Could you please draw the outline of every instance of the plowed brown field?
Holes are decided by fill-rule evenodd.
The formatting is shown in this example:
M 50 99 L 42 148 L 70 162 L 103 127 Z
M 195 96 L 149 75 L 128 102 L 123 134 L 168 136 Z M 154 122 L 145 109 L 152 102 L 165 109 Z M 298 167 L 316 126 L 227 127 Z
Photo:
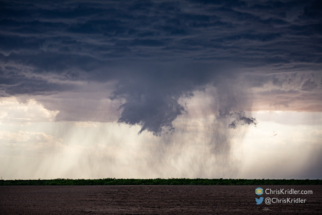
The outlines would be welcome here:
M 111 214 L 220 214 L 300 214 L 304 213 L 309 214 L 322 214 L 322 186 L 261 186 L 264 190 L 267 188 L 278 189 L 282 188 L 289 189 L 293 188 L 297 190 L 313 190 L 313 194 L 309 195 L 268 195 L 264 194 L 263 197 L 292 198 L 299 198 L 306 199 L 306 204 L 276 204 L 266 205 L 264 201 L 261 205 L 256 205 L 255 200 L 255 189 L 259 186 L 158 186 L 143 186 L 136 185 L 134 186 L 4 186 L 0 187 L 0 214 Z

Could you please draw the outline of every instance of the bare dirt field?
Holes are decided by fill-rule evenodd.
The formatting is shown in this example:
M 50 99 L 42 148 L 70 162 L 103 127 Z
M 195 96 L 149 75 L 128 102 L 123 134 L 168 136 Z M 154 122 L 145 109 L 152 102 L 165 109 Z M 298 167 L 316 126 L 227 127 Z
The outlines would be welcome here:
M 266 188 L 279 189 L 312 190 L 314 194 L 306 195 L 262 195 L 263 197 L 291 198 L 299 198 L 306 199 L 306 203 L 302 204 L 288 203 L 283 203 L 266 205 L 264 201 L 261 205 L 256 205 L 255 198 L 260 196 L 255 195 L 255 189 L 259 186 L 184 186 L 137 185 L 133 186 L 4 186 L 0 187 L 0 214 L 304 214 L 322 214 L 322 186 L 297 186 L 293 185 L 285 186 L 281 185 L 275 186 L 260 186 L 265 190 Z

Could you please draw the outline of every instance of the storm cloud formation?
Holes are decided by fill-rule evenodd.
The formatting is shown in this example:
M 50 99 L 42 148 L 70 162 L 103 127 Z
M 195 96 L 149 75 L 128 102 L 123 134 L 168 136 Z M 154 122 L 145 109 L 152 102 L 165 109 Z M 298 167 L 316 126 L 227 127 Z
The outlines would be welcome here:
M 231 83 L 243 76 L 248 88 L 268 85 L 268 91 L 260 91 L 257 95 L 266 93 L 270 105 L 289 107 L 293 101 L 302 101 L 308 92 L 314 102 L 320 96 L 321 84 L 319 73 L 321 66 L 321 39 L 322 5 L 320 1 L 181 1 L 64 1 L 63 3 L 26 1 L 1 1 L 0 14 L 0 63 L 0 96 L 35 97 L 49 109 L 60 111 L 57 120 L 74 120 L 107 121 L 111 120 L 111 112 L 93 112 L 102 99 L 118 100 L 123 102 L 112 114 L 120 113 L 118 122 L 141 126 L 141 132 L 145 130 L 158 135 L 173 128 L 173 121 L 187 110 L 179 102 L 179 98 L 191 98 L 197 90 L 204 90 L 209 84 L 218 88 L 218 109 L 214 110 L 219 117 L 230 118 L 228 128 L 235 128 L 239 125 L 256 123 L 254 118 L 245 115 L 245 111 L 251 110 L 252 100 L 248 99 L 249 105 L 234 101 L 239 95 L 232 98 L 226 88 L 221 87 L 220 79 L 223 75 Z M 322 110 L 320 104 L 312 104 L 308 107 L 297 107 Z M 69 96 L 74 99 L 78 111 L 71 107 Z M 99 95 L 93 88 L 92 84 L 101 86 Z M 51 101 L 44 96 L 62 95 Z M 105 83 L 114 83 L 113 87 L 106 87 Z M 286 99 L 290 95 L 294 97 L 292 101 Z M 305 74 L 300 74 L 304 67 Z M 313 74 L 316 78 L 306 75 Z
M 125 177 L 219 177 L 269 178 L 298 177 L 321 177 L 319 152 L 322 135 L 321 129 L 322 115 L 322 0 L 137 0 L 133 1 L 99 0 L 38 1 L 30 0 L 0 0 L 0 164 L 0 172 L 4 178 Z

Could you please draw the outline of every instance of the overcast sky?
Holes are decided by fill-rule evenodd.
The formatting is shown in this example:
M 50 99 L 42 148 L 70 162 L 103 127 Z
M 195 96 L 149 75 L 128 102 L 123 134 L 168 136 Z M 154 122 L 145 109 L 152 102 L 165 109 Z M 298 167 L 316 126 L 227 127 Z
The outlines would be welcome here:
M 318 0 L 248 1 L 230 0 L 124 1 L 6 1 L 0 0 L 0 175 L 4 178 L 50 178 L 67 177 L 71 178 L 124 177 L 128 178 L 171 177 L 296 178 L 322 178 L 321 160 L 322 144 L 322 2 Z

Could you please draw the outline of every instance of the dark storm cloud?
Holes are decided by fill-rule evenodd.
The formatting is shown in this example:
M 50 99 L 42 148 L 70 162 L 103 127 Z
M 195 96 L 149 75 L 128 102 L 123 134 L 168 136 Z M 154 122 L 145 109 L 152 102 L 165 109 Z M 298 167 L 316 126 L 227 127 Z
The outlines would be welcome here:
M 119 121 L 133 125 L 138 123 L 145 130 L 158 134 L 165 128 L 171 129 L 173 120 L 185 111 L 184 107 L 177 102 L 179 98 L 192 96 L 192 91 L 201 89 L 209 84 L 217 83 L 218 74 L 234 79 L 238 74 L 236 70 L 224 71 L 222 65 L 238 67 L 240 71 L 248 71 L 250 86 L 257 87 L 268 83 L 265 71 L 283 73 L 301 69 L 313 72 L 319 72 L 321 67 L 322 33 L 320 25 L 322 21 L 322 7 L 320 1 L 209 1 L 66 1 L 62 3 L 26 1 L 1 1 L 0 14 L 0 60 L 2 68 L 0 88 L 8 95 L 18 95 L 23 94 L 32 96 L 41 93 L 76 90 L 72 84 L 63 83 L 64 80 L 102 83 L 112 81 L 118 83 L 113 94 L 113 99 L 124 99 L 125 103 L 120 107 L 121 113 Z M 313 83 L 301 81 L 297 85 L 302 87 L 302 91 L 311 91 L 318 88 Z M 272 84 L 282 87 L 286 82 L 283 75 L 275 75 Z M 253 124 L 252 118 L 235 118 L 241 124 Z M 8 67 L 17 67 L 19 71 L 11 74 Z M 28 70 L 28 77 L 24 70 Z M 52 107 L 47 103 L 48 109 Z
M 127 78 L 123 78 L 121 82 L 117 85 L 112 97 L 112 99 L 119 98 L 124 98 L 127 102 L 120 106 L 122 113 L 118 122 L 124 122 L 133 125 L 138 124 L 142 126 L 141 132 L 145 130 L 151 131 L 155 134 L 160 134 L 163 128 L 173 129 L 172 124 L 173 120 L 178 116 L 185 112 L 184 107 L 177 101 L 182 97 L 192 97 L 192 91 L 201 87 L 210 82 L 206 79 L 212 79 L 213 74 L 208 70 L 201 67 L 186 67 L 176 68 L 176 66 L 170 70 L 168 66 L 158 65 L 158 68 L 142 68 L 138 69 L 137 76 L 130 76 Z M 149 73 L 143 74 L 139 71 L 149 71 Z M 202 71 L 197 73 L 194 71 L 198 69 L 202 69 Z

